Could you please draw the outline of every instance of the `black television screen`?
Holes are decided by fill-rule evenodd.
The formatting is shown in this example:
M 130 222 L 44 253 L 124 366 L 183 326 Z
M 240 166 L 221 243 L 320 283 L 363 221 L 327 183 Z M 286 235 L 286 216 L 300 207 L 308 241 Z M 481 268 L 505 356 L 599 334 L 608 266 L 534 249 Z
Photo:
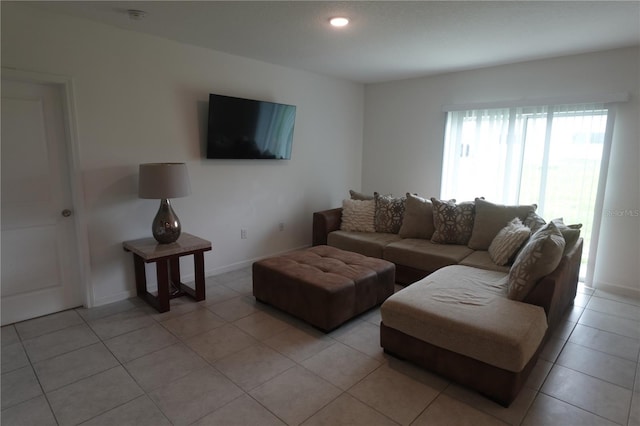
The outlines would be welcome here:
M 214 159 L 290 159 L 293 139 L 296 106 L 220 95 L 210 94 L 209 99 L 208 131 L 207 140 L 207 158 Z

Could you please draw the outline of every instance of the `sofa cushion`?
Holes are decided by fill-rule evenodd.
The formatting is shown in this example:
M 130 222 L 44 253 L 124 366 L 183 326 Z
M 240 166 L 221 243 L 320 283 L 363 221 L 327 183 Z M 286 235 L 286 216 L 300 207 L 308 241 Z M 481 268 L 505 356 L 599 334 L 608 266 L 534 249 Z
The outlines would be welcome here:
M 540 278 L 552 272 L 557 267 L 561 260 L 565 245 L 564 239 L 554 223 L 550 222 L 534 234 L 520 252 L 516 258 L 509 273 L 509 285 L 508 298 L 516 300 L 523 300 Z
M 401 238 L 396 234 L 385 233 L 365 232 L 335 231 L 328 234 L 327 241 L 327 245 L 341 249 L 358 253 L 367 256 L 378 258 L 383 258 L 383 248 L 389 243 L 401 240 Z
M 514 258 L 517 252 L 530 236 L 531 232 L 529 228 L 523 225 L 519 218 L 515 218 L 500 230 L 489 246 L 488 252 L 492 260 L 498 265 L 506 265 L 510 260 Z
M 514 206 L 495 204 L 482 199 L 476 198 L 475 203 L 475 216 L 472 233 L 467 245 L 474 250 L 488 250 L 491 243 L 500 230 L 504 228 L 513 218 L 517 217 L 523 222 L 529 213 L 536 211 L 537 205 L 514 205 Z
M 564 253 L 566 253 L 573 248 L 579 239 L 582 226 L 582 224 L 565 225 L 562 218 L 559 218 L 551 220 L 556 226 L 561 233 L 565 241 Z
M 542 307 L 510 300 L 505 297 L 507 273 L 481 270 L 465 266 L 456 265 L 444 268 L 394 294 L 384 302 L 381 308 L 382 322 L 387 326 L 423 341 L 509 371 L 520 372 L 533 356 L 540 345 L 547 329 L 546 315 Z
M 375 232 L 374 225 L 374 220 L 375 202 L 372 200 L 354 200 L 349 199 L 343 200 L 341 224 L 340 229 L 346 231 Z
M 523 224 L 531 229 L 531 233 L 534 233 L 544 226 L 547 222 L 535 212 L 529 212 L 527 216 L 523 221 Z
M 375 206 L 374 228 L 376 232 L 390 233 L 397 234 L 401 227 L 403 220 L 405 205 L 405 197 L 397 198 L 387 195 L 381 195 L 376 193 L 374 194 Z
M 433 204 L 434 226 L 434 232 L 432 236 L 431 241 L 435 243 L 448 244 L 458 244 L 467 245 L 472 232 L 474 221 L 474 202 L 464 202 L 457 204 L 452 201 L 446 201 L 430 198 Z
M 459 264 L 462 265 L 469 266 L 486 270 L 497 271 L 507 273 L 509 272 L 510 268 L 509 266 L 505 266 L 497 265 L 491 258 L 488 251 L 477 250 L 479 251 L 474 251 L 469 255 L 460 261 Z
M 432 237 L 434 230 L 433 205 L 431 201 L 409 193 L 407 193 L 406 198 L 404 215 L 402 224 L 398 234 L 404 238 L 416 238 L 429 239 Z
M 373 200 L 375 196 L 358 192 L 353 190 L 349 190 L 350 198 L 353 200 Z
M 430 240 L 418 239 L 403 239 L 399 241 L 392 242 L 383 249 L 383 259 L 387 260 L 399 265 L 407 266 L 421 270 L 430 272 L 449 265 L 455 265 L 473 252 L 466 245 L 448 245 L 432 243 Z

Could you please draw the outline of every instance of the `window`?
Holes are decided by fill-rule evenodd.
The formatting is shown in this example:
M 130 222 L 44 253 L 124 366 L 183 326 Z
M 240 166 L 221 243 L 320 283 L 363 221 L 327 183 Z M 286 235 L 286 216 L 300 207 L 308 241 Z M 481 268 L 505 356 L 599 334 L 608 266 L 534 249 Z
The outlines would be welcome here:
M 600 177 L 606 170 L 602 171 L 603 156 L 608 156 L 610 133 L 607 126 L 612 123 L 608 108 L 603 104 L 482 109 L 448 112 L 445 137 L 441 197 L 445 199 L 471 200 L 482 195 L 489 201 L 506 204 L 538 204 L 537 213 L 548 221 L 562 216 L 566 224 L 583 223 L 582 234 L 584 242 L 581 276 L 584 280 L 592 269 L 589 265 L 590 248 L 596 246 L 599 218 L 602 207 Z

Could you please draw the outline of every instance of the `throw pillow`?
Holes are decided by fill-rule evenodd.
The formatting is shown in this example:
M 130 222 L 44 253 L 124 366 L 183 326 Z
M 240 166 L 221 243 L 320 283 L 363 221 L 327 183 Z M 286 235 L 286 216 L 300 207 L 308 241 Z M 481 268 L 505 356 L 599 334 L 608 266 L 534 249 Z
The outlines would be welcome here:
M 374 193 L 375 208 L 374 223 L 375 232 L 390 233 L 397 234 L 401 227 L 405 209 L 405 197 L 397 198 L 387 195 L 381 195 L 377 193 Z
M 433 205 L 431 201 L 409 193 L 407 193 L 406 197 L 404 217 L 399 232 L 399 236 L 403 238 L 411 238 L 430 239 L 434 232 Z
M 351 190 L 349 190 L 350 198 L 353 200 L 373 200 L 375 196 L 358 192 Z
M 547 222 L 540 216 L 534 212 L 529 212 L 526 218 L 524 219 L 523 224 L 531 229 L 531 232 L 534 233 L 544 226 Z
M 368 232 L 375 232 L 374 223 L 375 202 L 372 200 L 344 200 L 343 203 L 341 229 L 345 231 Z
M 515 261 L 509 272 L 508 294 L 508 298 L 515 300 L 522 301 L 536 284 L 539 279 L 555 270 L 561 260 L 565 244 L 564 238 L 554 223 L 550 222 L 533 235 L 517 256 Z
M 514 218 L 496 235 L 488 249 L 489 255 L 493 262 L 498 265 L 506 265 L 514 256 L 523 244 L 529 237 L 531 233 L 530 229 L 522 224 L 520 218 Z
M 559 218 L 551 220 L 556 226 L 563 236 L 565 240 L 565 246 L 564 253 L 565 253 L 574 247 L 578 240 L 580 236 L 580 230 L 583 224 L 565 225 L 562 218 Z
M 511 220 L 515 217 L 517 217 L 524 221 L 528 214 L 535 211 L 537 207 L 536 205 L 504 205 L 496 204 L 480 199 L 476 198 L 475 203 L 475 219 L 471 237 L 468 243 L 469 248 L 476 250 L 487 250 L 495 237 L 502 228 Z
M 451 201 L 447 202 L 434 198 L 430 198 L 433 204 L 434 226 L 434 232 L 430 241 L 436 243 L 467 245 L 473 228 L 475 207 L 473 202 L 464 202 L 457 204 Z

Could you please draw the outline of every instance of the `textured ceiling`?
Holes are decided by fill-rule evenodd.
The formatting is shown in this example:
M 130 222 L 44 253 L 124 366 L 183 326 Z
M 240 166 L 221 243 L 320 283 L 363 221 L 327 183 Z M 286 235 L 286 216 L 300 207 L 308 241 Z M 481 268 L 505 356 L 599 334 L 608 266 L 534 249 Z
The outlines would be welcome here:
M 264 1 L 197 2 L 175 1 L 118 2 L 33 2 L 32 6 L 98 21 L 106 24 L 263 61 L 364 83 L 378 82 L 607 49 L 640 44 L 640 2 L 586 1 L 520 1 L 498 2 L 476 1 L 463 2 L 451 1 L 387 1 L 320 2 L 314 1 L 278 2 Z M 333 29 L 328 24 L 328 18 L 337 15 L 346 15 L 353 21 L 345 29 Z M 145 18 L 137 21 L 128 17 L 126 9 L 139 9 L 146 12 Z

